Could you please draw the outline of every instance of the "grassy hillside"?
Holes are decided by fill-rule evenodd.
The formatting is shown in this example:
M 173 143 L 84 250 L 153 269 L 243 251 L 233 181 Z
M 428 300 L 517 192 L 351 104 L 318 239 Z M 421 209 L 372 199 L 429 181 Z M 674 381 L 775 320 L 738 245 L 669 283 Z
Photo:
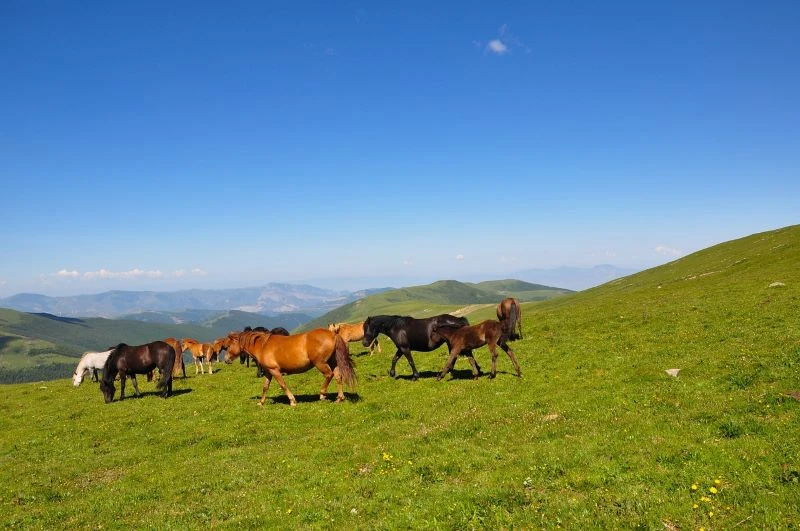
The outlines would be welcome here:
M 31 314 L 0 308 L 0 383 L 47 380 L 70 375 L 82 353 L 89 350 L 102 350 L 118 343 L 140 344 L 168 337 L 192 337 L 202 341 L 208 341 L 224 335 L 231 330 L 240 329 L 247 325 L 255 326 L 259 325 L 268 326 L 272 323 L 298 324 L 296 318 L 288 317 L 284 319 L 234 311 L 221 315 L 204 325 L 152 323 L 138 321 L 95 318 L 80 319 L 60 317 L 47 314 Z M 282 324 L 276 324 L 272 326 L 287 326 Z
M 512 344 L 522 366 L 524 379 L 514 378 L 508 358 L 500 357 L 498 378 L 471 380 L 466 361 L 458 360 L 454 376 L 438 383 L 434 377 L 447 352 L 414 353 L 423 378 L 412 383 L 408 366 L 401 361 L 398 379 L 388 378 L 389 354 L 383 337 L 384 355 L 366 356 L 359 345 L 352 345 L 360 383 L 344 405 L 316 401 L 322 377 L 317 371 L 286 377 L 300 404 L 292 409 L 274 383 L 264 408 L 255 405 L 262 386 L 251 370 L 236 364 L 176 383 L 176 396 L 164 401 L 149 392 L 142 398 L 104 405 L 96 383 L 72 390 L 69 381 L 2 386 L 6 414 L 0 420 L 0 526 L 6 528 L 211 528 L 442 528 L 771 529 L 795 527 L 800 523 L 800 282 L 800 226 L 728 242 L 663 266 L 587 291 L 524 307 L 524 339 Z M 475 351 L 479 363 L 487 369 L 490 359 L 485 348 Z
M 343 306 L 305 324 L 299 329 L 304 330 L 326 326 L 331 322 L 357 322 L 371 315 L 389 314 L 408 315 L 421 318 L 447 312 L 469 315 L 474 311 L 485 306 L 494 306 L 506 296 L 514 296 L 523 301 L 540 301 L 572 293 L 567 290 L 523 282 L 518 280 L 507 280 L 491 281 L 474 284 L 449 280 L 445 280 L 426 285 L 392 290 L 373 295 Z

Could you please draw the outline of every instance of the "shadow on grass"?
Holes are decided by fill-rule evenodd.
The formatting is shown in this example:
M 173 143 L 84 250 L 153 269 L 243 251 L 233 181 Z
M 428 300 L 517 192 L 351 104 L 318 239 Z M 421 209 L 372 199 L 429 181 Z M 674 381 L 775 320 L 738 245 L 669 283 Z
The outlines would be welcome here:
M 295 398 L 298 404 L 303 403 L 321 402 L 318 394 L 306 394 L 300 395 L 296 394 Z M 272 396 L 267 396 L 267 401 L 265 405 L 270 403 L 277 404 L 289 405 L 288 397 L 284 394 Z M 360 397 L 357 393 L 345 392 L 345 400 L 349 402 L 360 402 Z M 336 391 L 327 393 L 328 401 L 326 402 L 335 403 L 336 397 Z M 262 396 L 258 395 L 251 397 L 251 400 L 258 401 Z
M 158 390 L 141 392 L 139 396 L 137 396 L 134 394 L 129 394 L 126 388 L 126 395 L 124 401 L 132 399 L 138 399 L 143 398 L 149 396 L 154 396 L 161 397 L 162 392 Z M 173 398 L 182 395 L 187 394 L 192 392 L 192 389 L 174 389 L 170 397 L 168 398 Z M 118 394 L 114 401 L 115 402 L 119 402 Z

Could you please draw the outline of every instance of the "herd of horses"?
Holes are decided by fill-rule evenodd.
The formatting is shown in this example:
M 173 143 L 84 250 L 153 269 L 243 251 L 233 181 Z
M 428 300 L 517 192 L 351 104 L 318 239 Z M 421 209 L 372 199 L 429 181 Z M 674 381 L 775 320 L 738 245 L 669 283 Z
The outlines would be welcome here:
M 195 364 L 195 374 L 204 373 L 207 364 L 209 374 L 213 374 L 212 360 L 220 361 L 220 354 L 225 350 L 224 363 L 230 363 L 236 359 L 243 363 L 254 360 L 265 378 L 259 405 L 263 405 L 272 380 L 276 380 L 293 407 L 298 403 L 286 384 L 284 375 L 302 373 L 316 367 L 324 376 L 319 398 L 326 401 L 329 384 L 335 379 L 337 386 L 337 402 L 344 401 L 343 385 L 354 387 L 356 374 L 347 343 L 360 341 L 372 354 L 376 346 L 380 352 L 378 336 L 383 333 L 393 342 L 397 349 L 391 363 L 390 376 L 395 378 L 397 361 L 404 356 L 411 367 L 413 380 L 420 378 L 411 351 L 430 352 L 446 343 L 450 355 L 436 378 L 440 380 L 451 371 L 459 354 L 468 358 L 474 379 L 483 374 L 473 355 L 474 350 L 487 345 L 492 357 L 491 379 L 496 376 L 497 346 L 507 353 L 514 366 L 517 376 L 521 378 L 521 370 L 515 355 L 507 342 L 522 338 L 522 315 L 519 301 L 510 296 L 499 303 L 496 308 L 497 320 L 491 319 L 472 326 L 466 318 L 446 314 L 420 319 L 408 316 L 388 315 L 369 316 L 363 323 L 338 323 L 291 336 L 282 326 L 268 330 L 262 327 L 250 328 L 228 334 L 210 343 L 203 343 L 190 338 L 170 338 L 136 346 L 121 343 L 103 352 L 87 352 L 81 359 L 73 375 L 73 385 L 79 386 L 86 375 L 91 373 L 96 382 L 98 369 L 104 371 L 100 386 L 106 403 L 112 402 L 116 391 L 114 380 L 120 378 L 120 400 L 124 400 L 126 381 L 130 377 L 137 397 L 139 393 L 136 374 L 147 374 L 149 380 L 157 368 L 159 375 L 158 388 L 164 398 L 171 396 L 173 376 L 186 375 L 183 351 L 190 351 Z

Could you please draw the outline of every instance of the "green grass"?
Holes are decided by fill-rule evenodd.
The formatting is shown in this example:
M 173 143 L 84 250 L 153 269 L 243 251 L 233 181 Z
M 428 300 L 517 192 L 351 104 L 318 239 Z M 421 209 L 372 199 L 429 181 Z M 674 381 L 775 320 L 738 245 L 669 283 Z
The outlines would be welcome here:
M 524 339 L 513 343 L 525 378 L 514 378 L 510 361 L 501 353 L 498 378 L 471 380 L 466 360 L 457 360 L 455 376 L 438 383 L 432 376 L 443 365 L 446 351 L 413 354 L 424 379 L 412 383 L 407 362 L 399 361 L 399 379 L 389 379 L 390 345 L 382 336 L 384 353 L 367 357 L 359 345 L 351 345 L 359 375 L 358 389 L 344 405 L 316 401 L 321 375 L 315 371 L 286 377 L 301 404 L 291 409 L 275 383 L 264 408 L 256 406 L 262 382 L 241 365 L 224 366 L 213 374 L 176 381 L 176 396 L 164 401 L 153 395 L 105 405 L 96 383 L 73 389 L 68 380 L 0 386 L 6 413 L 0 419 L 0 525 L 4 528 L 211 528 L 512 528 L 776 529 L 800 525 L 800 402 L 792 396 L 800 389 L 800 227 L 791 227 L 714 247 L 670 264 L 578 294 L 524 306 Z M 485 370 L 490 358 L 484 347 L 475 354 Z M 682 369 L 676 378 L 663 372 L 671 368 Z

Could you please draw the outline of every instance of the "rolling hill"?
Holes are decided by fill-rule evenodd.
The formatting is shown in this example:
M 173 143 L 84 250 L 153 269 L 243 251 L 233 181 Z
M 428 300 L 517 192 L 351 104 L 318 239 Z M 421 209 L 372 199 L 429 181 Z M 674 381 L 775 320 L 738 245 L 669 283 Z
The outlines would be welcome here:
M 541 301 L 573 293 L 569 290 L 528 283 L 517 280 L 502 280 L 477 283 L 464 283 L 452 280 L 442 280 L 431 284 L 386 291 L 366 297 L 345 305 L 306 323 L 299 329 L 304 330 L 320 327 L 325 327 L 332 322 L 355 322 L 363 320 L 370 315 L 388 314 L 409 315 L 416 317 L 424 317 L 448 312 L 466 316 L 484 306 L 495 306 L 499 301 L 508 296 L 515 296 L 522 302 Z
M 242 365 L 223 366 L 216 374 L 177 379 L 175 397 L 162 401 L 145 382 L 143 398 L 104 404 L 95 384 L 72 390 L 68 381 L 3 386 L 6 415 L 0 416 L 0 527 L 9 528 L 97 527 L 112 521 L 116 527 L 206 528 L 211 527 L 249 528 L 616 529 L 788 529 L 800 522 L 800 269 L 800 225 L 726 242 L 667 264 L 586 291 L 524 305 L 524 338 L 511 344 L 522 367 L 523 379 L 513 377 L 508 359 L 500 357 L 498 378 L 472 380 L 465 361 L 459 360 L 452 378 L 435 381 L 447 350 L 414 354 L 424 378 L 410 382 L 408 364 L 399 366 L 399 378 L 388 378 L 389 344 L 383 336 L 384 353 L 368 356 L 352 345 L 360 382 L 342 405 L 318 400 L 322 376 L 315 370 L 285 378 L 301 404 L 292 409 L 274 383 L 263 408 L 255 406 L 264 384 Z M 490 355 L 482 347 L 474 353 L 485 369 Z M 470 315 L 493 314 L 490 305 Z

